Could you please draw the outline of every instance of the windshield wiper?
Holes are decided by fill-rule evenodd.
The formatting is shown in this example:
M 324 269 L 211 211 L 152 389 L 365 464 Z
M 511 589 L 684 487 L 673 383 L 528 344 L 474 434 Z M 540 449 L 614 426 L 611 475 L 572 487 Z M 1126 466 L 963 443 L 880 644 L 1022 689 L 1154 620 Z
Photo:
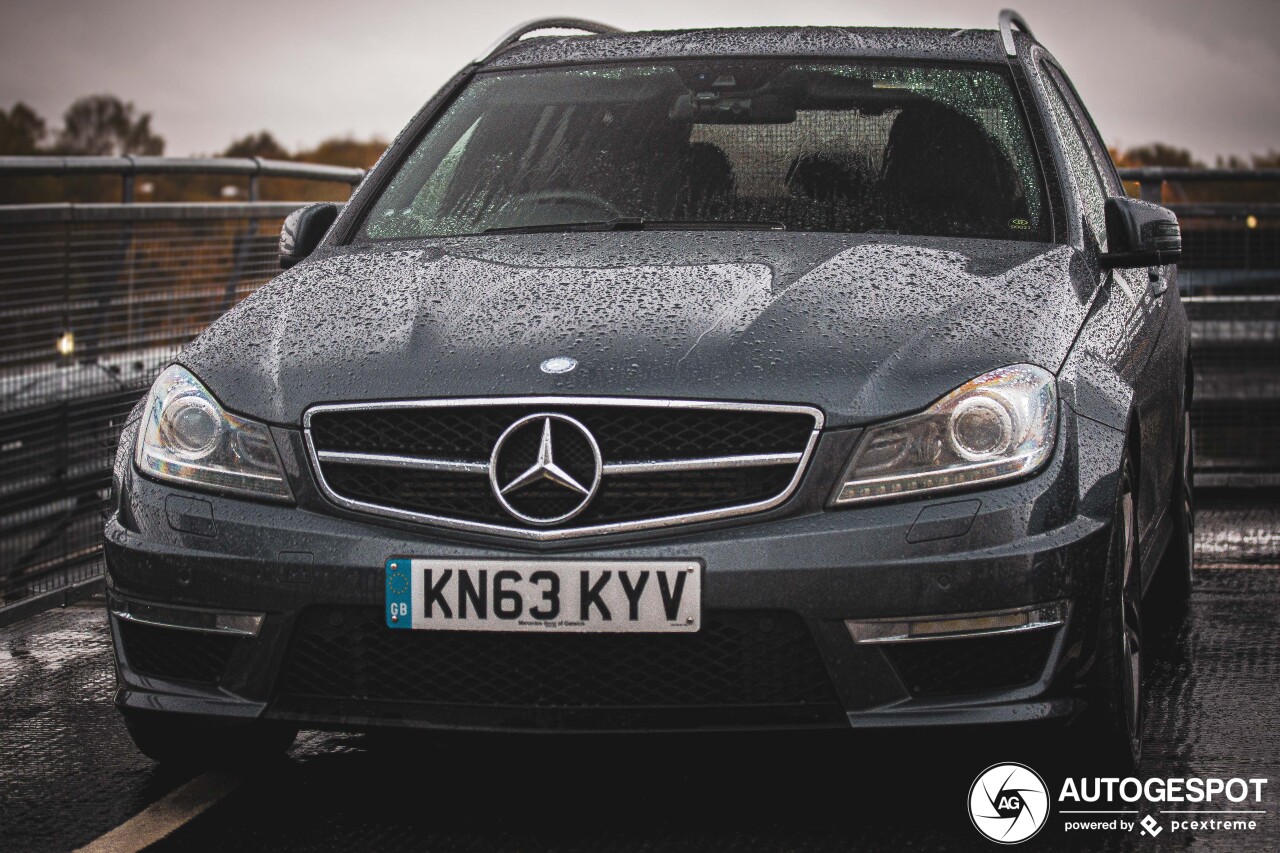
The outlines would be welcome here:
M 608 220 L 581 222 L 538 224 L 488 228 L 482 233 L 488 234 L 566 232 L 587 232 L 625 230 L 640 230 L 644 225 L 645 220 L 633 217 L 622 217 Z
M 490 234 L 546 233 L 565 232 L 595 232 L 645 230 L 744 230 L 785 231 L 785 223 L 773 221 L 735 221 L 655 220 L 636 217 L 620 217 L 608 220 L 568 223 L 556 223 L 487 228 L 483 233 Z
M 740 230 L 779 231 L 786 231 L 786 225 L 780 221 L 748 220 L 643 220 L 642 228 L 657 230 L 717 230 L 736 231 Z

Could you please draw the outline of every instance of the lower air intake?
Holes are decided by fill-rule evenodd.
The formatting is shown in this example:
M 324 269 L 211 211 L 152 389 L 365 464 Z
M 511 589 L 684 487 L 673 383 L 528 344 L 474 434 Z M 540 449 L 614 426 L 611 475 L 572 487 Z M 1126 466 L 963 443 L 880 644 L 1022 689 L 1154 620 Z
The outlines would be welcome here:
M 279 696 L 329 698 L 439 705 L 575 709 L 785 707 L 837 705 L 837 699 L 818 650 L 804 622 L 795 614 L 783 611 L 708 612 L 698 634 L 531 634 L 389 630 L 379 608 L 327 606 L 307 608 L 299 620 L 279 681 Z
M 914 697 L 934 697 L 1015 688 L 1034 683 L 1042 674 L 1059 629 L 1050 628 L 995 636 L 885 644 L 881 647 Z

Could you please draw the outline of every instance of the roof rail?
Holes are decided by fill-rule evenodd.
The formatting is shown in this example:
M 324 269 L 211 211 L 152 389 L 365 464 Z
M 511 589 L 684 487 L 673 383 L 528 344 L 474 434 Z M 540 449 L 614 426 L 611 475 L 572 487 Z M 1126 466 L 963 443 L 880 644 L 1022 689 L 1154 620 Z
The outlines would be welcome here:
M 1007 57 L 1015 57 L 1017 53 L 1012 31 L 1014 24 L 1025 34 L 1029 37 L 1034 38 L 1032 31 L 1023 18 L 1016 10 L 1005 8 L 999 14 L 999 30 L 1004 49 Z
M 619 28 L 585 19 L 573 18 L 542 18 L 524 22 L 505 33 L 488 49 L 476 59 L 476 64 L 483 64 L 528 34 L 542 30 L 555 29 L 577 30 L 592 34 L 606 34 L 623 32 Z

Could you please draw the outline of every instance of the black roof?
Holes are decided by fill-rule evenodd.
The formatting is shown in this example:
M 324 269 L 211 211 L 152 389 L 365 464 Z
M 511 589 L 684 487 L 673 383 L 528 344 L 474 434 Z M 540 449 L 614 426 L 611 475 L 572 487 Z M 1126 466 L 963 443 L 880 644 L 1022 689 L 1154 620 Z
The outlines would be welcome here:
M 853 57 L 992 62 L 1003 62 L 1006 58 L 997 30 L 951 29 L 803 27 L 763 27 L 757 28 L 630 32 L 601 34 L 530 37 L 517 42 L 499 52 L 485 63 L 488 67 L 510 67 L 618 60 L 687 58 L 724 56 Z M 1020 46 L 1030 43 L 1029 37 L 1020 32 L 1014 34 Z

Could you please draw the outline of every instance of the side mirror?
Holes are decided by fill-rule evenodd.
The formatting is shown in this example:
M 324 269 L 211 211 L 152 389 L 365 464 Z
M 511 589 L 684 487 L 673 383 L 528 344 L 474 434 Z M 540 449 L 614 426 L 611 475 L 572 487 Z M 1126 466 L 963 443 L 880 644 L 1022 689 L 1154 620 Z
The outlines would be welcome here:
M 1105 268 L 1132 268 L 1158 266 L 1177 263 L 1180 258 L 1182 245 L 1180 228 L 1175 212 L 1159 205 L 1127 197 L 1107 198 L 1105 205 L 1105 221 L 1109 251 L 1100 255 L 1100 263 Z
M 339 211 L 338 206 L 332 203 L 317 203 L 303 207 L 289 214 L 284 220 L 279 239 L 279 264 L 281 269 L 289 269 L 312 253 L 336 219 Z

